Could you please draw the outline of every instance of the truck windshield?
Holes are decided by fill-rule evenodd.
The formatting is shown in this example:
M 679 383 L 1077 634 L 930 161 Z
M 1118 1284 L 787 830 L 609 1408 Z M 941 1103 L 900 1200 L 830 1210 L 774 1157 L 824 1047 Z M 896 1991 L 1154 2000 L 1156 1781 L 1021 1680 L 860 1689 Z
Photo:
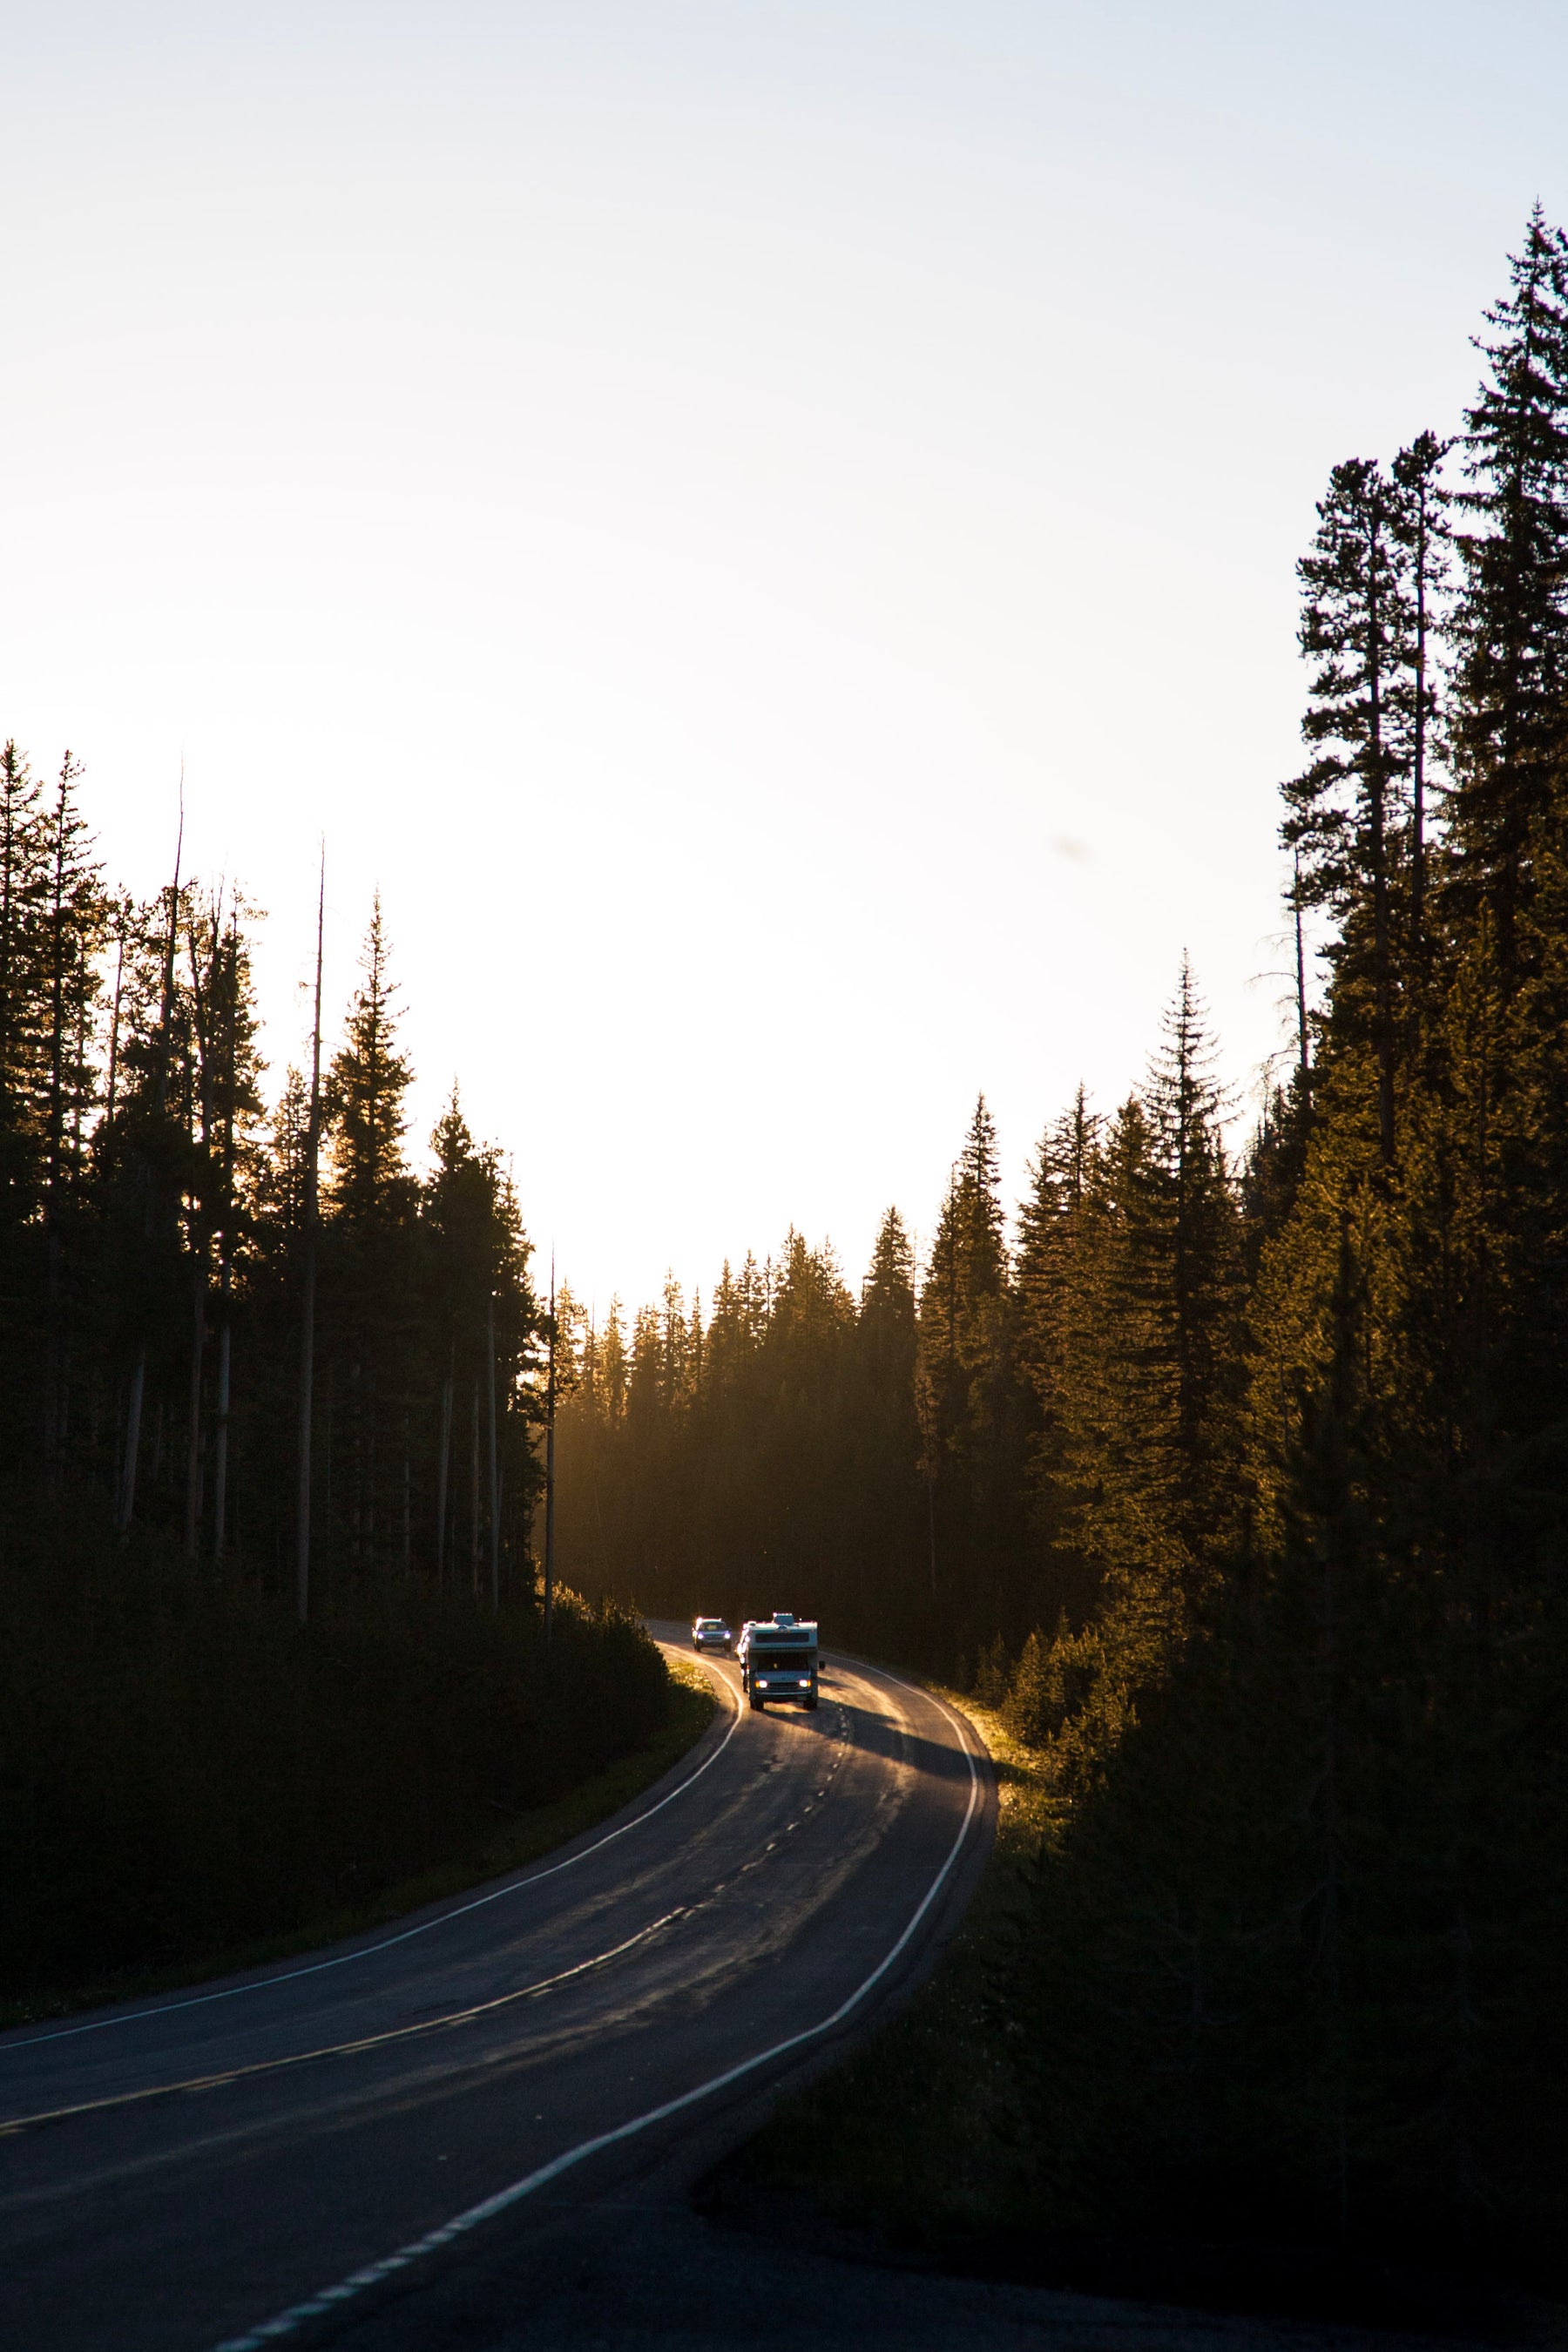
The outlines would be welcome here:
M 810 1653 L 803 1651 L 790 1652 L 758 1652 L 753 1662 L 759 1672 L 796 1672 L 804 1675 L 809 1671 L 811 1664 Z

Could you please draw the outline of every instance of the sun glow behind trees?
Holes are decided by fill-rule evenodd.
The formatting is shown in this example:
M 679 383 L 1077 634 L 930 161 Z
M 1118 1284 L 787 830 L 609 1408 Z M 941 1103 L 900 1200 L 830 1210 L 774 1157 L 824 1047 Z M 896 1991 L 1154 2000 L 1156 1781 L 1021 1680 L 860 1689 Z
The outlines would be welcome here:
M 1480 6 L 1051 6 L 580 0 L 572 7 L 194 9 L 63 5 L 6 15 L 7 447 L 4 725 L 42 760 L 72 744 L 110 869 L 145 900 L 168 877 L 183 752 L 191 869 L 240 877 L 269 919 L 254 943 L 273 1096 L 309 1025 L 317 842 L 328 835 L 327 1007 L 346 1001 L 366 908 L 380 887 L 405 982 L 416 1161 L 457 1074 L 477 1132 L 506 1139 L 531 1223 L 589 1299 L 653 1296 L 668 1263 L 710 1292 L 721 1260 L 798 1223 L 864 1267 L 889 1194 L 929 1234 L 949 1157 L 981 1085 L 996 1118 L 1010 1200 L 1044 1115 L 1084 1076 L 1103 1106 L 1132 1086 L 1184 948 L 1203 979 L 1233 1080 L 1247 1105 L 1289 989 L 1271 835 L 1252 821 L 1257 780 L 1297 763 L 1290 572 L 1331 456 L 1405 438 L 1412 414 L 1458 418 L 1472 368 L 1461 336 L 1537 184 L 1553 210 L 1568 22 L 1531 8 L 1527 75 Z
M 579 1574 L 626 1581 L 665 1608 L 802 1609 L 836 1639 L 964 1683 L 1047 1758 L 1055 1818 L 1011 1955 L 997 1970 L 995 2127 L 1016 2147 L 1022 2212 L 1041 2226 L 1300 2238 L 1521 2266 L 1561 2289 L 1568 2200 L 1559 1952 L 1568 1927 L 1568 1374 L 1563 1290 L 1568 1130 L 1568 240 L 1536 210 L 1488 325 L 1483 386 L 1465 415 L 1447 509 L 1433 436 L 1334 467 L 1300 572 L 1310 768 L 1282 786 L 1297 892 L 1330 918 L 1327 995 L 1307 1024 L 1310 1052 L 1233 1165 L 1213 1045 L 1185 967 L 1143 1084 L 1111 1114 L 1076 1099 L 1044 1134 L 1010 1247 L 993 1123 L 982 1098 L 918 1270 L 890 1214 L 858 1304 L 831 1255 L 791 1234 L 776 1259 L 725 1278 L 706 1324 L 672 1286 L 632 1328 L 590 1331 L 563 1437 L 564 1530 Z

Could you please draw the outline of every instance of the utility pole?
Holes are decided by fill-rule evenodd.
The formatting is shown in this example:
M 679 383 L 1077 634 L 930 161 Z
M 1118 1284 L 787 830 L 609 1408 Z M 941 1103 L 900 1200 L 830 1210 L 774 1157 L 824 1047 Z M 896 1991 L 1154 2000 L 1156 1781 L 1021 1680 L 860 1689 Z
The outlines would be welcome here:
M 319 1188 L 319 1155 L 321 1116 L 321 1051 L 324 907 L 324 841 L 321 855 L 310 1095 L 307 1135 L 303 1223 L 304 1252 L 301 1313 L 301 1341 L 299 1412 L 296 1562 L 297 1616 L 301 1626 L 308 1621 L 310 1538 L 310 1469 Z
M 547 1382 L 544 1580 L 544 1629 L 546 1643 L 551 1641 L 552 1623 L 553 1578 L 554 1457 L 556 1373 L 555 1268 L 552 1251 L 551 1281 Z

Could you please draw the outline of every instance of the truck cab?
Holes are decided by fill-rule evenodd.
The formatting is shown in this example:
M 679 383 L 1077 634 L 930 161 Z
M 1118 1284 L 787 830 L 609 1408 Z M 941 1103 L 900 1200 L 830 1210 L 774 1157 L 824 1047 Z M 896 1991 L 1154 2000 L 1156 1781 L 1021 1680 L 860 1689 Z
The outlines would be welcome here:
M 770 1702 L 789 1701 L 814 1711 L 818 1706 L 818 1627 L 815 1621 L 799 1621 L 791 1612 L 776 1612 L 771 1620 L 745 1622 L 737 1650 L 743 1689 L 753 1710 L 761 1711 Z

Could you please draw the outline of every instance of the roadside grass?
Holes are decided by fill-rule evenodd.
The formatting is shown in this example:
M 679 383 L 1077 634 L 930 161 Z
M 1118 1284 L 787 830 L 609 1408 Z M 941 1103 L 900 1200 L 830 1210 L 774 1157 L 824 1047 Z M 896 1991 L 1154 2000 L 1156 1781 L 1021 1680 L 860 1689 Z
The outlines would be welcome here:
M 0 2030 L 69 2014 L 85 2008 L 144 1998 L 284 1958 L 359 1934 L 522 1867 L 605 1822 L 668 1772 L 710 1727 L 720 1700 L 712 1684 L 694 1663 L 666 1659 L 669 1678 L 665 1717 L 652 1740 L 546 1805 L 521 1812 L 437 1867 L 400 1881 L 364 1903 L 334 1910 L 286 1934 L 212 1950 L 162 1968 L 126 1971 L 0 2003 Z
M 982 1736 L 991 1756 L 998 1790 L 998 1815 L 993 1852 L 964 1922 L 909 2006 L 847 2059 L 784 2101 L 759 2134 L 721 2168 L 716 2189 L 808 2199 L 822 2213 L 844 2227 L 879 2229 L 897 2245 L 1014 2226 L 1024 2218 L 1022 2128 L 1007 2034 L 989 1994 L 1007 1952 L 1026 1883 L 1054 1818 L 1044 1757 L 1012 1738 L 994 1712 L 952 1692 L 941 1692 Z

